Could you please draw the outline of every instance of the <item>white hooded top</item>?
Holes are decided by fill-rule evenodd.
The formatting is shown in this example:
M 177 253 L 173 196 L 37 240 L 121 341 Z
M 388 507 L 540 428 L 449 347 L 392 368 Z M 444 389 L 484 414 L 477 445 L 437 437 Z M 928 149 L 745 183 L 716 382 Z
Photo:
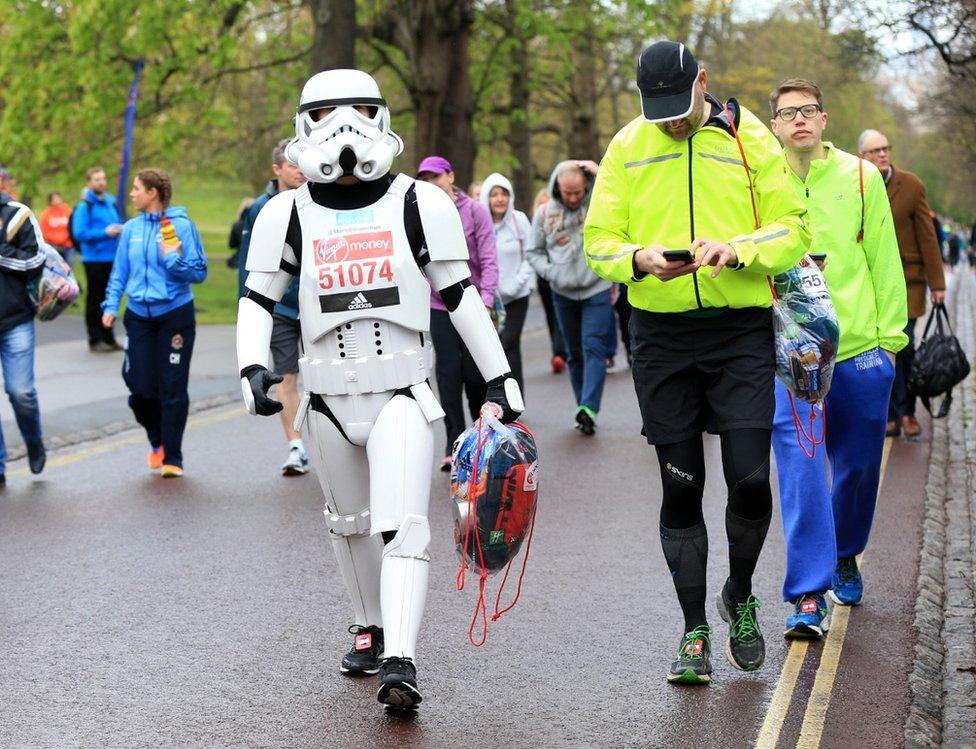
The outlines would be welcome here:
M 526 215 L 522 212 L 514 209 L 515 196 L 510 181 L 500 173 L 492 173 L 483 181 L 480 198 L 491 214 L 490 193 L 494 187 L 502 187 L 509 192 L 509 202 L 507 212 L 500 223 L 494 223 L 494 229 L 499 273 L 498 290 L 504 304 L 529 295 L 533 286 L 535 275 L 526 259 L 526 249 L 531 238 L 532 227 Z

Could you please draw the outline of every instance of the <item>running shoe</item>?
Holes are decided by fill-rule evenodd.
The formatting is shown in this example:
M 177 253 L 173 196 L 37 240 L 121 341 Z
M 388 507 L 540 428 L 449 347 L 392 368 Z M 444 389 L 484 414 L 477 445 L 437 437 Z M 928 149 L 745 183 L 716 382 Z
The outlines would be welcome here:
M 825 595 L 821 593 L 814 594 L 810 593 L 798 598 L 794 603 L 794 613 L 787 617 L 784 636 L 788 638 L 820 638 L 829 630 L 829 614 Z
M 183 468 L 179 466 L 163 464 L 161 467 L 161 477 L 166 478 L 174 478 L 183 476 L 184 472 Z
M 727 659 L 736 669 L 748 672 L 754 671 L 761 667 L 765 658 L 765 649 L 764 640 L 756 618 L 756 610 L 761 607 L 758 598 L 751 594 L 743 603 L 736 602 L 727 597 L 726 590 L 728 582 L 716 600 L 719 613 L 723 620 L 730 624 L 730 630 L 726 648 Z
M 591 436 L 595 433 L 596 424 L 595 420 L 596 412 L 586 406 L 579 406 L 575 416 L 576 426 L 584 435 Z
M 551 365 L 553 374 L 560 374 L 565 370 L 566 366 L 566 361 L 564 357 L 558 355 L 554 355 L 551 360 Z
M 410 709 L 415 707 L 422 701 L 422 697 L 417 687 L 416 674 L 416 668 L 411 658 L 391 657 L 383 660 L 379 667 L 380 681 L 380 687 L 377 694 L 378 701 L 389 707 L 397 709 Z
M 444 456 L 441 461 L 439 470 L 442 472 L 450 472 L 452 468 L 452 456 Z
M 147 453 L 147 462 L 148 468 L 152 471 L 157 471 L 161 469 L 164 461 L 164 451 L 162 446 L 154 448 L 152 446 Z
M 848 606 L 860 604 L 863 597 L 863 579 L 854 558 L 839 559 L 834 573 L 832 577 L 832 588 L 829 592 L 830 596 L 836 604 Z
M 294 446 L 289 451 L 288 458 L 281 468 L 281 472 L 283 476 L 297 476 L 307 474 L 309 469 L 309 463 L 308 458 L 304 451 L 298 446 Z
M 710 682 L 710 675 L 712 670 L 710 661 L 711 649 L 710 639 L 711 629 L 708 625 L 701 625 L 684 635 L 678 649 L 676 660 L 672 663 L 666 678 L 668 682 L 673 683 L 692 685 L 706 684 Z
M 380 666 L 380 660 L 384 645 L 383 630 L 376 626 L 370 626 L 352 625 L 349 629 L 350 633 L 354 635 L 354 642 L 352 648 L 342 659 L 339 671 L 344 674 L 357 675 L 372 675 L 378 673 Z

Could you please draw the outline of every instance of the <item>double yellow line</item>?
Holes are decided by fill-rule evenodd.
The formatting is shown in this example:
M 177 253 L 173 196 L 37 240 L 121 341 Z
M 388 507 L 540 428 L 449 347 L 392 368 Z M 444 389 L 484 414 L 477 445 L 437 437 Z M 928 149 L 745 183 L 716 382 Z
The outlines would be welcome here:
M 818 749 L 821 742 L 827 713 L 848 627 L 852 606 L 834 606 L 831 621 L 831 626 L 825 641 L 813 687 L 807 703 L 798 741 L 796 749 Z M 809 640 L 793 640 L 755 745 L 756 749 L 775 749 L 793 698 L 797 682 L 809 648 Z M 889 437 L 885 442 L 881 466 L 881 478 L 878 491 L 879 498 L 884 480 L 893 439 Z M 858 559 L 859 566 L 863 559 L 862 554 Z

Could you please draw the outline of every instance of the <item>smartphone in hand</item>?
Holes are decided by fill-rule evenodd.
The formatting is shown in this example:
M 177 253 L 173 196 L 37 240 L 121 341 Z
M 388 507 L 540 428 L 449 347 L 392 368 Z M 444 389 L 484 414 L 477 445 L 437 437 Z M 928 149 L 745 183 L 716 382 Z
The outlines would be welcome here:
M 663 255 L 665 259 L 670 262 L 678 261 L 686 264 L 691 264 L 694 260 L 694 256 L 690 250 L 664 250 Z

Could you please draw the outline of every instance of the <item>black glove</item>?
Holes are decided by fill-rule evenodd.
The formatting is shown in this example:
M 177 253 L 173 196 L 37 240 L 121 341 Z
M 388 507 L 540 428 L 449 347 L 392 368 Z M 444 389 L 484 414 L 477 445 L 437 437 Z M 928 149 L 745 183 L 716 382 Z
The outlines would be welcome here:
M 265 416 L 269 416 L 280 412 L 283 408 L 283 404 L 267 396 L 270 387 L 282 381 L 282 376 L 271 371 L 260 365 L 252 365 L 241 370 L 241 376 L 248 380 L 253 399 L 254 413 Z
M 498 405 L 502 410 L 502 414 L 499 420 L 503 423 L 509 423 L 515 421 L 524 409 L 521 392 L 517 382 L 508 372 L 492 380 L 487 383 L 486 401 Z

